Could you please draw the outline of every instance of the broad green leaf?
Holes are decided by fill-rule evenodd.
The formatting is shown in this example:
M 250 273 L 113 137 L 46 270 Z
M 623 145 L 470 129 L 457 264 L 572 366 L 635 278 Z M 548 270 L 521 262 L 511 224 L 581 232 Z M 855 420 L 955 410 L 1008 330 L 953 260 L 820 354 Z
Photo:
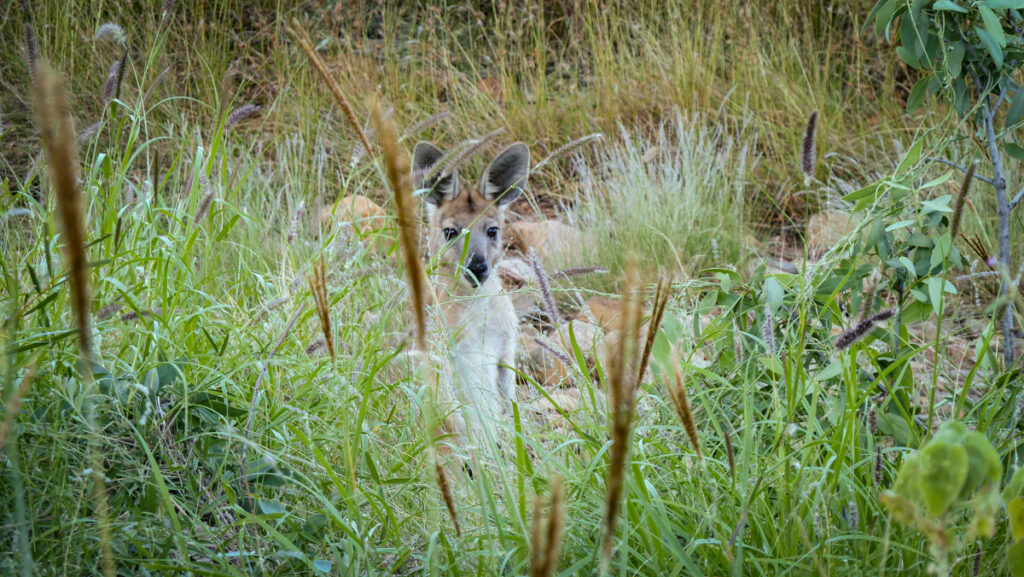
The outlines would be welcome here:
M 917 163 L 921 156 L 923 147 L 923 141 L 918 139 L 911 147 L 896 169 L 897 174 L 901 173 L 912 167 L 913 165 Z
M 1015 94 L 1011 102 L 1006 118 L 1006 126 L 1009 127 L 1018 123 L 1024 116 L 1024 89 L 1018 89 Z
M 1008 155 L 1017 160 L 1024 160 L 1024 147 L 1011 142 L 1004 143 L 1004 149 Z
M 831 379 L 837 377 L 842 374 L 843 368 L 841 360 L 834 360 L 827 366 L 812 377 L 815 382 L 823 382 Z
M 881 186 L 882 182 L 876 182 L 848 194 L 841 199 L 846 202 L 855 202 L 869 198 L 874 199 L 877 192 Z
M 907 220 L 902 220 L 892 224 L 886 227 L 884 231 L 889 232 L 907 227 L 917 222 L 913 219 L 909 219 Z
M 994 10 L 1013 9 L 1024 9 L 1024 0 L 983 0 L 984 5 Z
M 918 58 L 914 54 L 913 50 L 903 46 L 897 46 L 896 51 L 897 55 L 907 64 L 916 70 L 921 70 L 922 66 Z
M 976 431 L 969 431 L 964 438 L 964 447 L 967 452 L 968 462 L 968 474 L 958 498 L 965 501 L 972 493 L 986 482 L 998 483 L 1002 475 L 1002 465 L 998 454 L 988 439 Z
M 264 500 L 259 500 L 258 504 L 261 512 L 266 515 L 275 516 L 283 516 L 287 511 L 284 505 L 276 501 Z
M 1024 466 L 1016 470 L 1010 480 L 1005 487 L 1003 491 L 1003 501 L 1008 502 L 1018 497 L 1024 496 Z
M 765 280 L 763 288 L 763 294 L 765 303 L 773 313 L 777 312 L 778 306 L 783 302 L 784 290 L 780 283 L 774 278 L 769 278 Z
M 909 95 L 907 101 L 907 112 L 912 113 L 917 109 L 924 100 L 927 94 L 928 84 L 932 77 L 927 76 L 916 82 Z
M 955 503 L 967 477 L 968 468 L 967 453 L 964 447 L 952 444 L 940 438 L 933 438 L 920 452 L 920 467 L 918 483 L 925 506 L 932 516 L 941 516 Z
M 929 300 L 936 314 L 940 314 L 940 305 L 942 301 L 942 292 L 944 279 L 940 277 L 930 277 L 924 280 L 928 290 Z
M 906 269 L 908 274 L 914 279 L 917 277 L 916 268 L 912 262 L 905 256 L 900 256 L 899 259 L 900 264 Z
M 1024 540 L 1018 540 L 1012 544 L 1007 548 L 1006 561 L 1006 565 L 1013 577 L 1024 577 Z
M 947 44 L 946 55 L 946 67 L 949 74 L 954 78 L 960 77 L 962 70 L 962 64 L 966 51 L 965 42 L 958 41 Z
M 954 11 L 963 13 L 967 13 L 969 11 L 962 7 L 957 4 L 952 0 L 938 0 L 933 4 L 933 9 L 937 11 Z
M 950 195 L 944 195 L 934 199 L 922 202 L 922 213 L 926 215 L 933 212 L 952 213 L 953 209 L 949 206 L 952 196 Z
M 1002 67 L 1004 59 L 1004 54 L 1003 50 L 995 39 L 985 30 L 976 26 L 975 25 L 975 30 L 986 49 L 992 57 L 997 67 Z
M 922 189 L 932 188 L 939 185 L 944 183 L 950 179 L 953 175 L 953 171 L 948 171 L 940 176 L 927 182 L 919 187 Z
M 985 30 L 990 34 L 995 41 L 1000 47 L 1005 48 L 1006 44 L 1006 39 L 1002 29 L 1002 25 L 997 15 L 988 7 L 983 4 L 978 6 L 979 12 L 982 18 Z
M 1014 541 L 1020 541 L 1024 536 L 1024 499 L 1017 497 L 1006 504 L 1007 512 L 1010 522 L 1012 535 Z
M 921 466 L 919 454 L 909 454 L 904 460 L 892 489 L 897 494 L 907 498 L 913 501 L 919 501 L 921 498 L 921 492 L 919 483 L 921 472 Z
M 883 0 L 879 3 L 876 14 L 875 27 L 876 34 L 883 35 L 887 30 L 892 21 L 896 11 L 901 4 L 900 0 Z

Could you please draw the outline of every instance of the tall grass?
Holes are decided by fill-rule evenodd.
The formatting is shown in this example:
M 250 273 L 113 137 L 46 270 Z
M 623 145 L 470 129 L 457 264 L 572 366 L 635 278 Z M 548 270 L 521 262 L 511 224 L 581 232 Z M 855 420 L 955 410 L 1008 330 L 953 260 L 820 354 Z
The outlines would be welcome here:
M 573 222 L 591 238 L 584 247 L 572 247 L 574 264 L 599 265 L 621 274 L 626 254 L 636 254 L 641 270 L 650 271 L 666 268 L 692 273 L 703 267 L 742 263 L 747 216 L 746 189 L 756 168 L 757 135 L 749 123 L 710 124 L 700 116 L 689 118 L 677 111 L 674 117 L 661 123 L 653 136 L 647 137 L 643 128 L 621 128 L 619 138 L 598 152 L 593 169 L 587 171 L 574 199 Z
M 156 4 L 46 1 L 1 7 L 5 38 L 22 38 L 21 25 L 32 21 L 38 53 L 70 72 L 70 110 L 80 126 L 100 125 L 83 142 L 78 163 L 87 281 L 92 365 L 82 366 L 62 230 L 31 112 L 23 48 L 13 41 L 0 45 L 0 73 L 16 95 L 3 100 L 0 291 L 0 385 L 5 443 L 0 461 L 0 574 L 96 574 L 105 544 L 125 574 L 308 575 L 444 575 L 593 574 L 600 570 L 613 445 L 620 474 L 609 571 L 637 575 L 925 574 L 929 562 L 921 535 L 888 524 L 876 500 L 905 452 L 925 435 L 910 407 L 894 408 L 914 387 L 911 362 L 928 356 L 916 343 L 895 358 L 871 348 L 900 330 L 893 318 L 869 329 L 839 352 L 833 336 L 852 326 L 830 284 L 845 259 L 837 249 L 798 275 L 778 275 L 783 297 L 767 294 L 762 279 L 726 270 L 741 263 L 746 220 L 768 220 L 752 203 L 798 178 L 801 131 L 808 110 L 818 110 L 818 150 L 852 154 L 875 143 L 862 133 L 898 136 L 907 128 L 887 92 L 902 73 L 857 43 L 861 5 L 706 2 L 692 4 L 612 3 L 605 11 L 565 2 L 502 11 L 471 3 L 325 11 L 302 4 L 177 1 L 168 13 Z M 377 87 L 402 127 L 450 111 L 421 137 L 457 143 L 502 129 L 543 153 L 583 133 L 618 135 L 579 150 L 581 161 L 554 160 L 531 178 L 533 192 L 573 201 L 576 222 L 591 239 L 572 265 L 604 265 L 618 273 L 631 252 L 644 270 L 722 267 L 715 275 L 636 290 L 638 300 L 656 291 L 662 328 L 648 343 L 651 373 L 628 391 L 637 401 L 612 440 L 605 398 L 609 374 L 634 375 L 616 364 L 589 369 L 578 345 L 570 353 L 580 406 L 563 408 L 564 426 L 543 426 L 528 419 L 530 397 L 555 396 L 527 375 L 521 377 L 522 400 L 501 438 L 505 468 L 437 471 L 424 418 L 424 385 L 392 361 L 403 345 L 408 294 L 400 267 L 337 227 L 320 227 L 320 207 L 342 193 L 371 196 L 391 208 L 383 163 L 366 149 L 282 25 L 297 15 L 357 118 Z M 1006 458 L 1020 450 L 1019 420 L 1006 400 L 1020 393 L 1020 382 L 979 371 L 977 397 L 961 399 L 965 417 L 991 437 Z M 1008 536 L 1000 531 L 978 559 L 982 573 L 999 573 Z M 87 41 L 105 21 L 121 25 L 129 49 Z M 121 93 L 108 103 L 102 97 L 111 66 L 123 60 Z M 105 524 L 92 493 L 102 459 L 109 515 Z M 335 360 L 313 346 L 329 328 Z M 261 113 L 240 123 L 231 114 L 259 104 Z M 876 410 L 877 435 L 863 415 L 869 401 Z M 546 523 L 530 504 L 551 499 Z M 876 383 L 885 381 L 895 393 L 879 401 Z M 573 276 L 581 291 L 607 288 Z M 762 335 L 772 327 L 771 355 Z

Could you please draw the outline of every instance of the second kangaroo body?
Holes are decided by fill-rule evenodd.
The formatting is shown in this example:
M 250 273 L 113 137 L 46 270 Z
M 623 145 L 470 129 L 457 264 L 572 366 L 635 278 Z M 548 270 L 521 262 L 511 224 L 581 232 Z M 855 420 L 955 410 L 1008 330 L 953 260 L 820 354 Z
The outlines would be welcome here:
M 466 433 L 466 425 L 452 401 L 457 400 L 469 408 L 469 429 L 478 441 L 484 424 L 502 419 L 515 397 L 514 365 L 518 338 L 518 320 L 511 300 L 504 294 L 494 268 L 503 255 L 502 231 L 506 207 L 522 194 L 529 168 L 529 149 L 521 143 L 511 145 L 498 155 L 484 172 L 478 187 L 460 188 L 457 174 L 440 173 L 425 178 L 444 156 L 434 144 L 419 142 L 414 149 L 412 167 L 415 185 L 423 190 L 429 219 L 428 248 L 431 258 L 436 260 L 435 291 L 438 299 L 432 312 L 451 346 L 451 371 L 447 371 L 440 392 L 447 428 L 458 435 Z

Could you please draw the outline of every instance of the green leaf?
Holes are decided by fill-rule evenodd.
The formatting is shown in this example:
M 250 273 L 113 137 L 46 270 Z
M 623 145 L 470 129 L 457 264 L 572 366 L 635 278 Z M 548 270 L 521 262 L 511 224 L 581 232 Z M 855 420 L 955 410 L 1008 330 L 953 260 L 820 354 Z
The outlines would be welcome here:
M 960 77 L 962 70 L 962 64 L 966 51 L 965 43 L 961 41 L 948 43 L 946 53 L 946 67 L 949 74 L 954 78 Z
M 953 209 L 949 206 L 952 196 L 950 195 L 944 195 L 934 199 L 922 202 L 922 214 L 926 215 L 933 212 L 952 213 Z
M 763 294 L 765 303 L 773 313 L 777 312 L 778 306 L 783 302 L 784 290 L 781 284 L 774 278 L 769 278 L 765 280 L 763 288 Z
M 937 11 L 954 11 L 962 13 L 968 13 L 968 10 L 958 5 L 951 0 L 938 0 L 933 4 L 933 9 Z
M 1006 561 L 1006 565 L 1009 569 L 1012 577 L 1024 577 L 1024 540 L 1019 540 L 1007 547 Z
M 1018 88 L 1012 100 L 1007 114 L 1005 123 L 1007 127 L 1017 124 L 1024 116 L 1024 89 Z
M 964 438 L 964 444 L 968 459 L 968 475 L 958 497 L 963 500 L 967 499 L 972 493 L 986 482 L 998 483 L 1002 475 L 1002 465 L 998 454 L 988 439 L 982 434 L 975 431 L 969 431 Z
M 1024 501 L 1019 497 L 1009 501 L 1006 505 L 1011 527 L 1012 535 L 1014 541 L 1020 541 L 1024 536 Z
M 975 30 L 986 49 L 990 54 L 997 67 L 1002 67 L 1004 59 L 1004 54 L 1003 50 L 995 39 L 985 30 L 976 26 L 975 25 Z
M 841 199 L 846 202 L 855 202 L 869 198 L 873 200 L 882 184 L 881 182 L 876 182 L 848 194 Z
M 917 140 L 911 147 L 896 169 L 897 174 L 905 171 L 917 163 L 921 156 L 923 147 L 923 141 Z
M 924 280 L 928 290 L 929 300 L 936 314 L 940 314 L 940 305 L 942 301 L 942 292 L 944 279 L 939 277 L 930 277 Z
M 918 482 L 925 506 L 932 516 L 941 516 L 955 503 L 967 477 L 968 468 L 967 453 L 964 447 L 952 444 L 940 438 L 933 438 L 920 452 L 919 475 Z
M 928 85 L 931 78 L 929 75 L 916 82 L 907 99 L 907 112 L 912 113 L 917 109 L 924 100 L 927 94 Z
M 911 278 L 916 279 L 917 275 L 916 268 L 912 262 L 905 256 L 900 256 L 898 259 L 900 264 L 901 264 Z
M 913 51 L 903 46 L 897 46 L 896 51 L 897 55 L 908 65 L 917 70 L 921 70 L 922 66 L 918 58 L 914 55 Z
M 1003 49 L 1006 45 L 1006 40 L 1001 23 L 997 15 L 988 7 L 984 5 L 979 5 L 978 7 L 983 23 L 985 29 L 992 37 L 998 45 Z
M 1024 494 L 1024 466 L 1016 470 L 1010 480 L 1005 487 L 1003 493 L 1003 501 L 1008 502 Z
M 265 515 L 272 516 L 283 516 L 286 514 L 287 510 L 284 505 L 276 501 L 264 500 L 259 500 L 258 504 L 261 512 Z
M 934 187 L 944 183 L 950 179 L 953 175 L 953 171 L 948 171 L 942 175 L 923 184 L 920 188 L 925 189 Z
M 1004 143 L 1004 149 L 1009 156 L 1017 160 L 1024 160 L 1024 147 L 1011 142 Z
M 909 219 L 907 220 L 902 220 L 892 224 L 886 227 L 884 231 L 889 232 L 907 227 L 915 223 L 915 219 Z
M 900 5 L 900 0 L 882 0 L 877 7 L 875 26 L 876 34 L 883 35 L 886 31 L 891 23 L 896 11 Z
M 994 10 L 1015 9 L 1024 9 L 1024 0 L 983 0 L 983 4 Z
M 893 492 L 914 501 L 920 500 L 921 494 L 920 486 L 921 466 L 919 454 L 911 454 L 906 457 L 902 464 L 898 475 L 892 487 Z M 895 421 L 889 414 L 889 421 Z M 880 426 L 882 422 L 880 419 Z

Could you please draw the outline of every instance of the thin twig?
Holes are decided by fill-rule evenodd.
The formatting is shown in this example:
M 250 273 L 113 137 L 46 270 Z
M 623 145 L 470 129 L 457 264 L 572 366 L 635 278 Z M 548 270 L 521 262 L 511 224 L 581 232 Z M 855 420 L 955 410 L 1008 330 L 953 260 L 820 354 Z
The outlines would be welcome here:
M 1009 203 L 1009 210 L 1013 210 L 1024 198 L 1024 188 L 1022 188 Z
M 965 173 L 968 173 L 969 168 L 944 158 L 936 157 L 925 157 L 925 161 L 932 162 L 937 162 L 957 169 Z M 973 179 L 978 180 L 990 185 L 994 186 L 994 182 L 992 178 L 975 173 Z

